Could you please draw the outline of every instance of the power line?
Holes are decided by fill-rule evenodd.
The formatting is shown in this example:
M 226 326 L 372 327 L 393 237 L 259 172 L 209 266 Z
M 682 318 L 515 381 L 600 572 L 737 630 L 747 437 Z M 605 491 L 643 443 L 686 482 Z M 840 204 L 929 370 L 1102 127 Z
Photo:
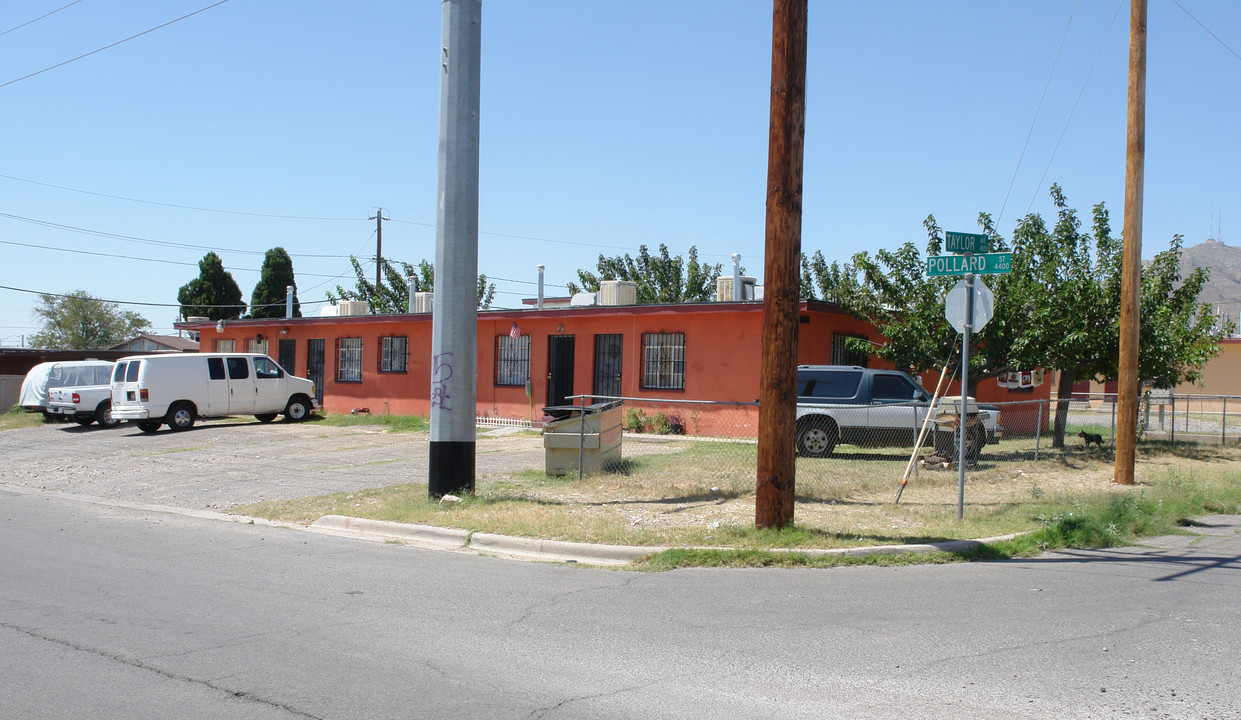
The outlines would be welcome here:
M 1125 0 L 1120 0 L 1110 23 L 1089 70 L 1063 128 L 1054 147 L 1026 212 L 1027 216 L 1036 199 L 1060 145 L 1067 130 L 1077 107 L 1082 97 L 1104 48 L 1108 38 Z
M 180 303 L 158 303 L 134 301 L 124 301 L 90 297 L 83 297 L 71 294 L 44 292 L 22 288 L 0 285 L 0 289 L 29 294 L 62 298 L 72 298 L 110 304 L 132 306 L 180 308 L 184 305 Z M 189 307 L 210 308 L 233 308 L 244 305 L 249 308 L 264 307 L 283 307 L 287 303 L 283 302 L 252 305 L 242 302 L 236 304 L 216 305 L 188 304 Z M 301 301 L 299 297 L 299 305 L 309 305 L 329 303 L 329 300 Z
M 0 37 L 4 35 L 27 26 L 52 15 L 80 2 L 82 0 L 72 0 L 74 1 L 26 22 L 13 27 L 0 33 Z
M 0 212 L 0 217 L 56 229 L 72 232 L 142 244 L 243 254 L 262 255 L 265 251 L 224 248 L 149 239 L 135 236 L 131 236 L 79 227 Z M 348 257 L 344 255 L 320 254 L 299 254 L 290 257 L 341 259 Z
M 9 175 L 0 174 L 0 178 L 71 192 L 105 198 L 170 208 L 212 213 L 266 218 L 300 220 L 323 221 L 356 221 L 360 219 L 356 217 L 323 217 L 277 214 L 250 212 L 202 207 L 154 201 L 86 190 L 27 179 Z
M 1015 169 L 999 213 L 995 222 L 996 228 L 1000 226 L 1008 201 L 1035 126 L 1042 107 L 1056 67 L 1075 14 L 1078 3 L 1076 1 L 1071 12 L 1042 92 Z
M 102 257 L 168 264 L 193 267 L 198 267 L 198 262 L 178 261 L 116 254 L 66 248 L 61 248 L 20 242 L 16 241 L 0 240 L 0 244 L 37 249 Z M 260 272 L 259 269 L 250 268 L 224 267 L 228 271 Z M 327 277 L 331 278 L 338 277 L 324 274 L 306 273 L 295 273 L 299 275 L 313 277 Z
M 1216 35 L 1176 0 L 1171 1 L 1179 8 L 1192 20 L 1196 23 L 1206 32 L 1230 53 L 1239 60 L 1241 60 L 1241 56 Z
M 217 2 L 180 17 L 113 43 L 76 57 L 1 84 L 0 89 L 77 61 L 145 35 L 223 4 L 230 0 L 218 0 Z

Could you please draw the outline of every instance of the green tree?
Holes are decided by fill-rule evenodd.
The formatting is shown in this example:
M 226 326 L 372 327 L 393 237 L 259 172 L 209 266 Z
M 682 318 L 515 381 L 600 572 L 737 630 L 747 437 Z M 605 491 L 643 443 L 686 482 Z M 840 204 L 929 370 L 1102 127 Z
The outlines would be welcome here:
M 1118 376 L 1120 283 L 1122 240 L 1112 237 L 1107 210 L 1102 202 L 1092 209 L 1092 232 L 1083 232 L 1075 210 L 1069 208 L 1061 188 L 1054 184 L 1049 192 L 1057 209 L 1056 223 L 1050 230 L 1040 215 L 1032 214 L 1018 221 L 1012 242 L 1012 273 L 985 277 L 996 299 L 992 320 L 971 339 L 970 394 L 976 393 L 978 381 L 1015 370 L 1049 367 L 1059 372 L 1054 444 L 1062 448 L 1073 382 L 1095 378 L 1111 380 Z M 943 317 L 943 296 L 958 279 L 925 276 L 925 260 L 911 242 L 894 252 L 858 253 L 849 264 L 828 266 L 819 253 L 803 264 L 803 282 L 813 281 L 824 297 L 839 304 L 855 317 L 871 322 L 889 341 L 878 348 L 853 340 L 853 349 L 871 352 L 901 368 L 920 373 L 946 361 L 958 349 L 960 338 Z M 1181 237 L 1142 271 L 1139 371 L 1144 380 L 1162 388 L 1199 378 L 1201 366 L 1218 352 L 1218 339 L 1232 331 L 1231 326 L 1217 327 L 1209 307 L 1196 301 L 1208 276 L 1202 268 L 1183 279 L 1180 274 Z M 944 234 L 931 215 L 924 222 L 928 235 L 927 256 L 941 254 Z M 978 223 L 991 238 L 993 252 L 1010 250 L 986 213 L 980 213 Z M 803 296 L 813 296 L 815 288 L 803 289 Z
M 152 323 L 134 311 L 124 311 L 115 303 L 95 298 L 82 289 L 66 295 L 41 294 L 33 314 L 41 323 L 41 330 L 29 338 L 34 347 L 60 349 L 98 349 L 110 347 L 133 337 L 150 328 Z
M 350 261 L 356 276 L 355 289 L 348 290 L 338 285 L 335 293 L 328 291 L 327 298 L 334 304 L 341 300 L 358 300 L 367 302 L 371 307 L 373 314 L 407 313 L 409 299 L 408 277 L 413 279 L 415 292 L 434 292 L 434 265 L 425 259 L 415 265 L 383 258 L 383 274 L 385 281 L 377 293 L 374 283 L 369 281 L 356 257 L 351 256 Z M 480 274 L 478 280 L 478 308 L 483 309 L 489 308 L 494 300 L 496 289 L 494 283 L 488 282 L 485 274 Z
M 629 255 L 610 257 L 599 255 L 595 273 L 582 269 L 577 271 L 581 286 L 571 282 L 567 286 L 571 293 L 598 291 L 602 280 L 617 280 L 636 282 L 636 301 L 641 304 L 658 303 L 702 302 L 711 300 L 715 294 L 715 278 L 722 273 L 722 264 L 699 264 L 696 246 L 689 249 L 687 263 L 681 256 L 671 257 L 665 244 L 660 244 L 658 256 L 651 256 L 645 244 L 640 246 L 637 259 Z
M 250 318 L 279 318 L 285 316 L 286 306 L 286 287 L 293 286 L 293 317 L 301 317 L 300 303 L 297 297 L 296 286 L 291 258 L 282 247 L 276 247 L 266 252 L 261 269 L 261 278 L 254 288 L 250 304 Z
M 178 298 L 182 318 L 186 319 L 193 316 L 205 316 L 212 320 L 230 319 L 239 317 L 245 312 L 246 306 L 242 299 L 242 291 L 231 274 L 224 269 L 221 258 L 213 252 L 209 252 L 199 263 L 200 275 L 179 289 Z

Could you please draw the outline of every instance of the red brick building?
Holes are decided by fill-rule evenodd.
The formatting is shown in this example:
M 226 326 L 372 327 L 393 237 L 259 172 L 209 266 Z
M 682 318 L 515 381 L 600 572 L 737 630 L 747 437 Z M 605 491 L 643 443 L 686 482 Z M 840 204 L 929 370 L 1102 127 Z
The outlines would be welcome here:
M 575 393 L 638 398 L 754 402 L 759 395 L 762 301 L 562 307 L 542 309 L 479 311 L 477 326 L 477 415 L 541 420 L 543 406 L 563 404 Z M 201 351 L 266 352 L 296 374 L 314 380 L 321 404 L 328 413 L 346 413 L 360 407 L 373 413 L 428 415 L 430 410 L 432 314 L 428 313 L 281 319 L 229 320 L 222 323 L 186 322 L 177 327 L 199 332 Z M 883 341 L 874 328 L 828 303 L 809 301 L 799 304 L 799 364 L 885 364 L 873 358 L 858 359 L 845 350 L 843 339 L 849 335 Z M 978 391 L 980 401 L 1046 399 L 1049 383 L 1032 390 L 1008 390 L 986 380 Z M 933 390 L 938 375 L 923 380 Z

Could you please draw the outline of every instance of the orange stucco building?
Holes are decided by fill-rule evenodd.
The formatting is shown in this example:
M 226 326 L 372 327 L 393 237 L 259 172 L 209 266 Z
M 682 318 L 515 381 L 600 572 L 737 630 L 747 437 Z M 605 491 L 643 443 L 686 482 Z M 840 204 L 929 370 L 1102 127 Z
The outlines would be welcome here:
M 564 404 L 569 396 L 584 394 L 633 398 L 754 402 L 759 396 L 762 301 L 567 307 L 542 309 L 479 311 L 477 325 L 477 415 L 541 421 L 543 406 Z M 343 414 L 362 407 L 373 413 L 428 415 L 430 411 L 432 314 L 410 314 L 241 320 L 179 323 L 177 327 L 198 332 L 202 351 L 265 352 L 287 369 L 314 382 L 324 411 Z M 874 328 L 828 303 L 806 300 L 799 305 L 799 364 L 852 364 L 859 361 L 845 350 L 843 339 L 850 335 L 883 342 Z M 989 379 L 978 388 L 979 401 L 1046 399 L 1048 385 L 1023 391 L 1003 389 Z M 933 390 L 938 375 L 923 380 Z M 869 366 L 884 366 L 872 356 Z

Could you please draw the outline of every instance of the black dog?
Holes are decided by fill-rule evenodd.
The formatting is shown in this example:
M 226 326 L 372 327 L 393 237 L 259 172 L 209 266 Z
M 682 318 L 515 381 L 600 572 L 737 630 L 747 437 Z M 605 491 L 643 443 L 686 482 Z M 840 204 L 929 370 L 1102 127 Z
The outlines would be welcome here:
M 1101 447 L 1103 443 L 1102 434 L 1097 434 L 1089 433 L 1082 431 L 1077 434 L 1084 439 L 1086 447 L 1089 447 L 1091 443 L 1094 443 Z

